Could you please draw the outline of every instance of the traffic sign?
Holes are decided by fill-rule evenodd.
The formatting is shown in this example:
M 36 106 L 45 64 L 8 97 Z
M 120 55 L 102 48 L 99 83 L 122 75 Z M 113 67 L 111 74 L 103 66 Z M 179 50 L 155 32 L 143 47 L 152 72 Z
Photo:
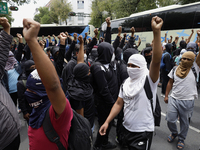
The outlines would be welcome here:
M 0 2 L 0 14 L 8 14 L 8 10 L 7 3 L 5 2 Z

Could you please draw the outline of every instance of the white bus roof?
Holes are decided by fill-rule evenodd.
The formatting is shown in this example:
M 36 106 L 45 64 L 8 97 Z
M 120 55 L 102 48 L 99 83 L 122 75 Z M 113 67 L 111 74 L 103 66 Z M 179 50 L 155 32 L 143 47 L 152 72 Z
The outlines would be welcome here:
M 188 6 L 200 4 L 200 2 L 195 2 L 197 3 L 192 3 L 184 5 L 171 5 L 164 7 L 162 7 L 158 8 L 145 11 L 136 13 L 133 14 L 128 17 L 121 18 L 112 20 L 110 21 L 118 21 L 119 20 L 128 18 L 142 15 L 154 13 L 163 11 L 168 10 L 179 8 L 186 7 Z M 105 23 L 104 21 L 103 25 Z

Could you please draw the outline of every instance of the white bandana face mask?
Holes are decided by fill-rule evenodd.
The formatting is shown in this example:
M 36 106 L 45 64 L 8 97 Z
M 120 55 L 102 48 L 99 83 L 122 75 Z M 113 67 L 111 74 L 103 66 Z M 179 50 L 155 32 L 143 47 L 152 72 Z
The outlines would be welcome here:
M 131 99 L 142 90 L 145 82 L 146 76 L 147 76 L 149 72 L 146 65 L 146 61 L 144 57 L 142 55 L 138 54 L 134 54 L 129 58 L 128 63 L 129 63 L 133 64 L 141 68 L 137 68 L 127 67 L 127 72 L 129 76 L 130 77 L 126 79 L 123 86 L 123 95 L 126 97 L 131 97 Z
M 127 72 L 129 76 L 132 80 L 138 79 L 141 75 L 141 73 L 139 72 L 141 72 L 140 69 L 141 68 L 135 68 L 127 67 Z

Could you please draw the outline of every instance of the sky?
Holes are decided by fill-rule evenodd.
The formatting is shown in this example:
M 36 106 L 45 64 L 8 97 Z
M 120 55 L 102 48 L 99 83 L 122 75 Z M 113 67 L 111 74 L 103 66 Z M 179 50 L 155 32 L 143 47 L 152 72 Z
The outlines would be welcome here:
M 14 18 L 14 22 L 12 22 L 12 27 L 20 27 L 24 26 L 22 24 L 23 18 L 32 18 L 33 20 L 34 16 L 35 11 L 36 13 L 36 8 L 42 7 L 46 5 L 50 0 L 36 0 L 37 3 L 35 4 L 34 5 L 33 0 L 30 0 L 32 1 L 28 4 L 23 4 L 22 6 L 18 6 L 18 11 L 12 11 L 12 17 Z M 9 2 L 8 4 L 8 8 L 10 6 Z M 16 4 L 15 6 L 17 6 Z

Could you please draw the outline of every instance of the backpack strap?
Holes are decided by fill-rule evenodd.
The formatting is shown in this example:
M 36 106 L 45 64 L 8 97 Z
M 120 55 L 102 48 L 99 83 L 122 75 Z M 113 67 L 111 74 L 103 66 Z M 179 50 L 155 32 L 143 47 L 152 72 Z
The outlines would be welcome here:
M 148 77 L 147 75 L 146 77 L 145 84 L 144 85 L 144 89 L 148 99 L 150 100 L 152 111 L 153 116 L 154 116 L 153 105 L 153 96 L 149 82 Z
M 50 106 L 46 112 L 45 118 L 44 118 L 43 122 L 42 126 L 43 124 L 43 129 L 45 134 L 50 141 L 56 143 L 57 146 L 59 150 L 66 150 L 66 149 L 60 141 L 60 138 L 53 127 L 51 123 L 50 116 L 49 117 L 49 112 Z
M 178 66 L 174 66 L 172 69 L 172 78 L 174 81 L 174 73 L 177 67 Z

